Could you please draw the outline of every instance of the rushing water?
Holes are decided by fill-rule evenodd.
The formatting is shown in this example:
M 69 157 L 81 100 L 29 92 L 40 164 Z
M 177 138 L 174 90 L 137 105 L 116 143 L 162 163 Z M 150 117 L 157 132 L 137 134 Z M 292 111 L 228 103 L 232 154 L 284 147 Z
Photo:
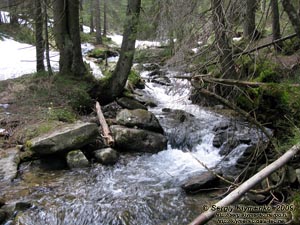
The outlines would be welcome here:
M 16 201 L 28 201 L 33 203 L 33 207 L 23 213 L 18 219 L 19 224 L 32 225 L 60 224 L 81 225 L 87 224 L 108 225 L 155 225 L 160 224 L 181 225 L 186 224 L 194 218 L 202 209 L 202 205 L 209 196 L 187 196 L 180 187 L 185 179 L 190 176 L 201 173 L 204 169 L 195 158 L 196 157 L 208 166 L 213 167 L 221 161 L 219 150 L 211 145 L 214 136 L 213 127 L 226 119 L 221 116 L 192 105 L 188 99 L 189 94 L 188 89 L 183 88 L 187 83 L 174 81 L 172 86 L 168 87 L 157 84 L 149 83 L 143 93 L 149 95 L 158 106 L 152 110 L 160 120 L 166 132 L 175 139 L 185 133 L 186 139 L 190 134 L 197 139 L 189 147 L 190 152 L 185 148 L 173 148 L 170 143 L 168 149 L 156 154 L 124 154 L 115 166 L 103 166 L 95 163 L 91 168 L 74 170 L 48 170 L 35 163 L 22 165 L 20 178 L 15 181 L 11 187 L 7 186 L 3 187 L 1 191 L 8 200 L 12 203 Z M 170 125 L 166 114 L 162 112 L 163 107 L 183 110 L 194 115 L 193 126 L 189 126 L 191 130 L 184 130 L 180 127 Z

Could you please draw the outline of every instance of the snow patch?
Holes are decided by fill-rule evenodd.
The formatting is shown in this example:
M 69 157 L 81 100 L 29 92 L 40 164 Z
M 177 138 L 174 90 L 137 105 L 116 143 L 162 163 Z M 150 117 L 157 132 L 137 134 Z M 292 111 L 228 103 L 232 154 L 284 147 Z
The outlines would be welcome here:
M 22 76 L 22 75 L 36 72 L 36 50 L 35 46 L 18 42 L 8 38 L 3 38 L 3 40 L 0 40 L 0 48 L 2 53 L 0 56 L 0 80 L 13 79 Z M 59 65 L 58 66 L 59 56 L 58 52 L 51 51 L 50 54 L 53 69 L 58 71 Z
M 162 42 L 156 41 L 146 41 L 136 40 L 136 42 L 135 47 L 139 49 L 144 49 L 154 47 L 160 47 L 162 44 Z M 122 35 L 115 34 L 107 36 L 112 39 L 112 41 L 116 43 L 119 46 L 121 46 L 123 38 L 123 36 Z
M 243 39 L 243 37 L 233 37 L 232 40 L 236 42 L 237 42 Z

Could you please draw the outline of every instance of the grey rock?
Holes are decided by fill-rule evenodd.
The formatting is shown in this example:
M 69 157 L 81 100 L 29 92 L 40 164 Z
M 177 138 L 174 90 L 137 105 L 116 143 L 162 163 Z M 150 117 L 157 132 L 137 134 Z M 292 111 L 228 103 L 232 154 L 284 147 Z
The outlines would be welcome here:
M 7 214 L 4 210 L 0 210 L 0 224 L 4 223 L 7 218 Z
M 148 75 L 149 77 L 158 76 L 166 76 L 167 75 L 167 71 L 165 70 L 155 69 L 155 70 L 149 73 Z
M 98 126 L 94 123 L 85 123 L 78 121 L 77 123 L 71 124 L 47 134 L 32 139 L 26 142 L 25 150 L 30 151 L 38 155 L 46 155 L 69 151 L 69 150 L 78 149 L 94 141 L 98 133 Z
M 239 145 L 239 141 L 234 138 L 230 140 L 229 140 L 221 146 L 219 154 L 223 156 L 224 155 L 228 155 L 231 151 L 231 150 L 235 148 Z
M 300 168 L 299 168 L 295 170 L 298 182 L 300 183 Z
M 119 111 L 120 112 L 123 108 L 115 101 L 111 103 L 104 106 L 101 106 L 101 107 L 103 114 L 106 119 L 111 118 L 109 119 L 114 118 L 115 118 Z M 98 118 L 97 119 L 98 121 Z
M 160 66 L 158 64 L 154 63 L 145 63 L 147 64 L 143 64 L 143 70 L 150 71 L 159 70 L 160 68 Z
M 191 194 L 196 193 L 202 191 L 207 191 L 207 189 L 215 187 L 218 184 L 219 180 L 217 177 L 209 172 L 205 172 L 200 175 L 195 177 L 193 177 L 191 178 L 182 185 L 182 187 L 186 192 Z M 201 190 L 202 189 L 204 190 Z
M 297 179 L 297 174 L 294 168 L 290 166 L 288 166 L 287 172 L 287 176 L 289 183 L 295 183 Z
M 193 115 L 182 110 L 166 108 L 163 108 L 160 116 L 159 114 L 159 119 L 160 123 L 164 128 L 165 134 L 168 138 L 168 142 L 172 148 L 183 149 L 181 150 L 189 149 L 193 152 L 193 148 L 197 146 L 198 144 L 202 142 L 202 134 L 204 126 L 203 121 Z
M 145 152 L 156 153 L 164 149 L 166 149 L 167 145 L 167 140 L 165 136 L 159 133 L 157 133 L 150 131 L 139 129 L 129 128 L 117 125 L 115 125 L 110 127 L 114 137 L 118 150 L 123 151 Z
M 122 97 L 122 98 L 117 99 L 117 103 L 124 108 L 131 109 L 143 109 L 147 110 L 147 107 L 142 104 L 136 100 L 131 98 L 126 97 Z
M 4 204 L 5 206 L 5 200 L 4 199 L 0 197 L 0 209 Z
M 14 179 L 17 175 L 17 173 L 18 165 L 20 161 L 19 152 L 17 148 L 12 148 L 4 150 L 0 149 L 0 178 L 1 182 L 6 181 L 4 182 L 9 182 Z
M 155 83 L 166 86 L 171 86 L 171 81 L 168 77 L 164 76 L 160 76 L 162 77 L 153 77 L 151 80 L 152 83 Z
M 129 110 L 125 109 L 118 113 L 118 114 L 116 118 L 117 122 L 119 125 L 123 125 L 129 127 L 135 127 L 144 129 L 156 132 L 163 133 L 163 130 L 158 120 L 153 113 L 143 109 Z
M 118 152 L 111 148 L 104 148 L 106 149 L 101 149 L 94 152 L 95 157 L 99 163 L 106 165 L 111 165 L 115 164 L 118 160 L 119 159 L 119 155 Z
M 67 163 L 70 168 L 80 168 L 87 167 L 89 166 L 89 162 L 85 156 L 82 152 L 81 150 L 73 150 L 67 154 Z
M 32 207 L 32 204 L 29 202 L 17 202 L 15 206 L 15 211 L 24 211 Z

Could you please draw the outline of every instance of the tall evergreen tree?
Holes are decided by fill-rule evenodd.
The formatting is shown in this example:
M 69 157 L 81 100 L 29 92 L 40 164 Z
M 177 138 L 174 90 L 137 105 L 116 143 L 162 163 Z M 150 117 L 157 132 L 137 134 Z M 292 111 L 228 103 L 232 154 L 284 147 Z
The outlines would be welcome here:
M 59 66 L 60 68 L 60 73 L 64 74 L 83 75 L 86 71 L 83 61 L 81 49 L 81 45 L 79 25 L 79 0 L 56 0 L 53 2 L 54 22 L 54 33 L 57 46 L 59 50 L 60 56 Z
M 273 40 L 277 40 L 281 38 L 280 24 L 280 20 L 278 4 L 278 0 L 271 0 L 270 5 L 271 3 L 272 13 L 272 32 Z M 281 51 L 281 43 L 277 43 L 275 46 L 275 50 L 279 52 Z
M 294 6 L 290 0 L 282 0 L 282 3 L 284 10 L 287 14 L 291 22 L 298 37 L 300 38 L 300 18 L 298 13 Z
M 106 23 L 108 23 L 107 18 L 107 11 L 108 9 L 107 4 L 107 0 L 103 0 L 104 7 L 103 8 L 103 36 L 106 37 L 107 35 L 107 28 L 108 24 Z
M 113 101 L 117 97 L 121 95 L 123 91 L 130 72 L 132 67 L 135 49 L 135 45 L 138 27 L 140 12 L 141 4 L 141 0 L 128 0 L 126 18 L 124 26 L 123 38 L 119 60 L 118 61 L 116 67 L 111 76 L 101 82 L 93 91 L 97 92 L 96 94 L 100 100 L 101 103 L 107 103 Z
M 94 0 L 95 6 L 94 5 L 95 9 L 94 14 L 95 18 L 96 34 L 96 44 L 102 44 L 102 35 L 101 31 L 102 33 L 101 22 L 101 15 L 100 4 L 100 0 Z
M 44 48 L 43 29 L 43 22 L 42 4 L 41 0 L 35 0 L 35 32 L 36 52 L 36 57 L 37 63 L 36 68 L 38 73 L 39 72 L 45 71 L 44 60 Z
M 244 18 L 243 29 L 243 33 L 244 37 L 251 40 L 251 39 L 255 39 L 257 34 L 256 33 L 256 24 L 255 20 L 256 20 L 255 14 L 256 8 L 256 0 L 243 0 L 244 2 Z

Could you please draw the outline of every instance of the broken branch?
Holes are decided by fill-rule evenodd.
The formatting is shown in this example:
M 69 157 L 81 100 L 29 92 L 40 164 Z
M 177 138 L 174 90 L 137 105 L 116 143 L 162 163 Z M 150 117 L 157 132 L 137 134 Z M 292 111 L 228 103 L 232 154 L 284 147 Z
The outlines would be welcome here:
M 258 183 L 260 182 L 277 170 L 283 166 L 299 152 L 300 148 L 300 143 L 299 143 L 295 145 L 284 154 L 275 161 L 256 174 L 250 178 L 224 198 L 215 204 L 213 205 L 216 207 L 223 207 L 227 206 L 241 198 L 244 194 Z M 199 215 L 196 219 L 192 221 L 189 225 L 200 225 L 204 224 L 214 217 L 216 211 L 212 210 L 212 208 L 211 208 Z
M 97 114 L 100 124 L 102 132 L 102 136 L 104 139 L 105 144 L 108 146 L 113 146 L 114 144 L 114 140 L 111 134 L 111 132 L 103 114 L 101 110 L 101 108 L 99 103 L 97 100 L 96 105 L 96 110 Z

